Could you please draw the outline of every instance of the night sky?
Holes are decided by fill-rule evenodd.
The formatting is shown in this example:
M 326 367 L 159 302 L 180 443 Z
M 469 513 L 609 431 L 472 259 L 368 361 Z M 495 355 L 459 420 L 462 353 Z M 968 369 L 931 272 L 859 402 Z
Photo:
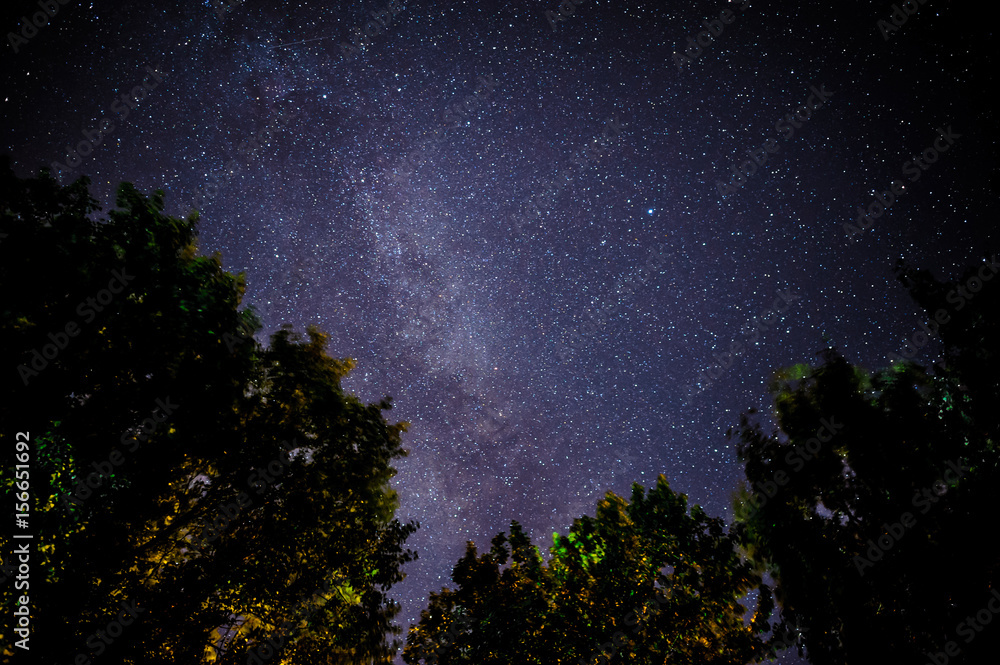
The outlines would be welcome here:
M 51 0 L 59 11 L 26 39 L 7 36 L 2 64 L 3 148 L 23 178 L 50 164 L 63 185 L 86 174 L 107 211 L 120 180 L 166 193 L 166 212 L 180 217 L 199 207 L 201 252 L 221 252 L 226 270 L 247 273 L 246 299 L 262 315 L 267 335 L 286 322 L 301 331 L 312 322 L 331 334 L 330 355 L 357 359 L 344 387 L 370 402 L 392 394 L 396 405 L 388 418 L 412 422 L 396 480 L 402 521 L 418 520 L 422 527 L 407 543 L 421 555 L 395 590 L 404 627 L 416 621 L 430 591 L 444 586 L 468 539 L 482 548 L 516 518 L 543 549 L 609 490 L 627 496 L 634 480 L 650 487 L 660 473 L 710 514 L 731 518 L 730 497 L 743 475 L 725 432 L 749 406 L 770 410 L 766 384 L 774 368 L 810 361 L 829 344 L 869 369 L 886 365 L 925 320 L 892 274 L 897 257 L 946 277 L 979 260 L 994 223 L 987 213 L 997 148 L 990 106 L 992 18 L 941 0 L 929 0 L 897 28 L 892 3 L 706 2 L 563 2 L 510 2 L 236 2 L 118 3 Z M 897 179 L 904 185 L 892 205 L 849 243 L 848 225 Z M 4 9 L 4 31 L 17 34 L 38 3 L 26 2 Z M 732 169 L 752 158 L 766 161 L 735 188 Z M 703 48 L 696 41 L 706 19 L 719 34 Z M 917 359 L 936 355 L 932 344 Z

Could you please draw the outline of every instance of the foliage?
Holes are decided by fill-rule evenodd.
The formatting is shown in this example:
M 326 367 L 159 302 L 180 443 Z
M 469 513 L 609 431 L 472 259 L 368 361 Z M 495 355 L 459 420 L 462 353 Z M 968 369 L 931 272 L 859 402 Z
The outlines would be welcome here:
M 566 536 L 555 535 L 547 565 L 516 521 L 512 522 L 510 536 L 496 535 L 490 551 L 480 556 L 472 542 L 451 576 L 458 588 L 434 593 L 418 625 L 411 629 L 403 655 L 406 663 L 437 662 L 446 665 L 463 663 L 504 664 L 513 662 L 552 665 L 595 661 L 604 650 L 629 663 L 741 663 L 763 654 L 762 633 L 770 613 L 770 594 L 760 594 L 760 603 L 749 626 L 740 599 L 760 586 L 760 579 L 738 555 L 734 543 L 717 518 L 710 518 L 696 505 L 688 514 L 686 497 L 672 491 L 662 474 L 649 494 L 636 483 L 630 502 L 610 492 L 598 505 L 596 517 L 579 517 Z M 457 617 L 470 618 L 460 630 L 447 630 Z
M 742 417 L 738 435 L 738 454 L 745 463 L 748 486 L 736 499 L 737 532 L 752 561 L 769 570 L 776 583 L 776 595 L 787 623 L 806 629 L 804 639 L 811 662 L 820 665 L 880 661 L 924 662 L 927 653 L 942 653 L 950 640 L 960 646 L 962 662 L 982 662 L 998 648 L 995 630 L 968 642 L 957 632 L 959 623 L 986 607 L 998 582 L 998 557 L 994 548 L 983 545 L 983 533 L 990 531 L 1000 490 L 997 448 L 998 365 L 995 341 L 1000 330 L 1000 288 L 990 283 L 958 309 L 954 294 L 982 265 L 968 269 L 956 283 L 939 282 L 926 273 L 901 264 L 899 274 L 930 319 L 941 309 L 951 314 L 939 332 L 943 358 L 929 369 L 908 361 L 872 373 L 850 364 L 832 348 L 822 353 L 822 363 L 804 374 L 799 370 L 780 373 L 774 378 L 776 430 L 766 435 L 751 411 Z M 825 418 L 843 426 L 824 444 L 815 437 Z M 951 469 L 949 463 L 969 468 L 960 478 Z M 907 527 L 903 516 L 908 513 L 915 523 Z
M 1 436 L 13 447 L 13 431 L 31 433 L 31 529 L 39 546 L 31 561 L 32 655 L 37 663 L 69 663 L 80 653 L 96 655 L 85 641 L 117 616 L 119 601 L 135 600 L 145 612 L 99 655 L 103 663 L 245 663 L 247 652 L 284 625 L 289 635 L 277 663 L 388 663 L 395 648 L 386 638 L 402 631 L 391 623 L 399 608 L 385 593 L 403 577 L 399 566 L 416 556 L 401 546 L 416 527 L 393 519 L 398 499 L 388 483 L 395 473 L 391 461 L 405 454 L 400 438 L 406 423 L 389 425 L 382 416 L 390 400 L 367 406 L 339 386 L 354 363 L 326 355 L 326 335 L 311 327 L 306 341 L 286 327 L 273 335 L 266 349 L 251 336 L 261 327 L 253 310 L 239 310 L 244 278 L 223 271 L 219 255 L 197 256 L 196 215 L 184 220 L 163 215 L 163 192 L 145 197 L 127 183 L 120 186 L 115 209 L 98 222 L 86 177 L 62 188 L 44 170 L 39 178 L 18 179 L 5 163 L 0 171 L 0 207 L 2 211 L 0 344 L 10 360 L 0 385 Z M 74 321 L 80 331 L 25 384 L 15 366 L 32 363 L 32 349 L 41 349 Z M 79 506 L 64 499 L 115 450 L 125 458 Z M 125 289 L 87 321 L 77 306 L 107 288 L 115 269 L 131 277 Z M 132 441 L 159 401 L 177 405 L 144 442 Z M 211 541 L 195 547 L 213 521 L 236 505 L 236 513 Z M 13 504 L 12 464 L 0 470 L 5 504 Z M 8 583 L 0 592 L 6 611 L 13 611 L 14 589 Z

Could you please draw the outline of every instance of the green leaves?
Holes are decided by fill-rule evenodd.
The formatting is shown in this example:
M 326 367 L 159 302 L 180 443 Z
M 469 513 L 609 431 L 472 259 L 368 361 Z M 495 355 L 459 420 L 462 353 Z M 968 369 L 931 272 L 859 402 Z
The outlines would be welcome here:
M 1000 420 L 996 414 L 1000 370 L 993 340 L 1000 331 L 1000 291 L 982 290 L 980 301 L 966 300 L 964 310 L 943 316 L 950 295 L 988 263 L 967 269 L 956 283 L 937 281 L 927 272 L 901 268 L 912 296 L 939 324 L 944 361 L 928 369 L 909 361 L 873 372 L 849 363 L 833 349 L 821 353 L 823 363 L 811 369 L 801 364 L 775 373 L 772 383 L 778 429 L 768 437 L 750 418 L 752 410 L 741 418 L 737 448 L 751 486 L 735 496 L 736 532 L 752 563 L 771 572 L 783 607 L 784 627 L 801 626 L 811 662 L 828 664 L 923 659 L 954 637 L 954 628 L 998 582 L 1000 559 L 992 548 L 982 547 L 980 534 L 992 523 L 1000 465 L 994 445 Z M 961 482 L 934 484 L 948 464 L 960 459 L 973 470 Z M 996 637 L 972 643 L 966 662 L 976 662 L 1000 646 Z M 818 439 L 825 418 L 839 432 L 827 442 Z M 900 539 L 898 523 L 912 524 L 916 524 Z
M 414 664 L 426 655 L 428 645 L 437 643 L 445 627 L 439 618 L 460 609 L 476 618 L 467 636 L 460 638 L 438 663 L 566 663 L 589 662 L 603 650 L 628 663 L 662 663 L 666 657 L 683 662 L 725 663 L 745 662 L 764 648 L 757 635 L 770 613 L 769 596 L 759 603 L 756 628 L 744 625 L 739 599 L 757 588 L 761 580 L 748 565 L 739 561 L 732 539 L 726 535 L 721 520 L 709 518 L 696 505 L 688 516 L 685 496 L 674 493 L 662 475 L 648 495 L 640 485 L 634 485 L 632 503 L 610 492 L 599 502 L 596 517 L 579 517 L 567 535 L 554 535 L 548 563 L 543 564 L 518 523 L 512 522 L 510 541 L 503 533 L 494 538 L 490 553 L 480 556 L 471 542 L 452 576 L 458 588 L 431 595 L 431 603 L 408 638 L 403 660 Z M 511 566 L 502 568 L 510 556 Z
M 85 179 L 63 189 L 47 178 L 22 180 L 0 168 L 0 186 L 5 195 L 2 282 L 8 286 L 0 318 L 0 345 L 16 360 L 77 314 L 69 309 L 108 280 L 109 267 L 124 265 L 135 277 L 135 293 L 115 299 L 29 387 L 0 379 L 0 417 L 34 434 L 40 451 L 32 487 L 41 504 L 49 503 L 90 472 L 142 424 L 154 399 L 165 395 L 185 406 L 135 450 L 84 506 L 67 517 L 59 507 L 39 514 L 37 538 L 45 544 L 31 603 L 47 612 L 38 622 L 51 632 L 33 645 L 38 662 L 71 662 L 120 597 L 136 598 L 150 612 L 114 645 L 116 662 L 202 662 L 208 645 L 217 650 L 216 665 L 240 662 L 278 627 L 287 624 L 292 632 L 280 656 L 285 663 L 314 662 L 317 655 L 388 664 L 400 629 L 392 623 L 399 610 L 386 591 L 402 579 L 401 566 L 416 556 L 402 545 L 417 526 L 397 522 L 392 461 L 406 454 L 400 438 L 406 424 L 389 424 L 382 415 L 390 400 L 367 406 L 340 388 L 354 361 L 329 357 L 324 333 L 308 327 L 306 340 L 289 328 L 278 331 L 264 349 L 252 338 L 260 323 L 250 310 L 237 311 L 243 280 L 222 270 L 220 257 L 195 256 L 194 217 L 184 220 L 164 216 L 161 192 L 147 198 L 126 183 L 118 189 L 117 206 L 106 221 L 93 223 Z M 229 522 L 210 546 L 196 552 L 189 541 L 245 493 L 251 502 L 225 516 Z M 326 599 L 304 608 L 298 600 L 330 582 Z M 280 441 L 301 442 L 290 458 Z M 3 602 L 9 604 L 13 588 L 0 588 Z M 6 487 L 9 468 L 0 469 L 0 487 Z M 27 271 L 33 276 L 29 284 L 15 277 Z M 227 347 L 224 338 L 244 340 Z

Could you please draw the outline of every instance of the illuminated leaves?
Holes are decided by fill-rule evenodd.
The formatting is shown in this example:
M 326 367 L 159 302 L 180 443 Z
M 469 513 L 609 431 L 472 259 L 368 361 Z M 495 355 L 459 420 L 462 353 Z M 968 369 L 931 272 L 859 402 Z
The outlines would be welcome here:
M 565 536 L 554 533 L 549 562 L 544 563 L 516 521 L 511 524 L 511 535 L 496 535 L 489 552 L 480 556 L 471 542 L 452 574 L 458 589 L 431 593 L 431 603 L 409 634 L 403 660 L 414 664 L 432 657 L 439 663 L 524 663 L 553 664 L 590 662 L 602 652 L 632 663 L 663 663 L 667 657 L 676 662 L 719 663 L 749 662 L 754 654 L 763 653 L 763 644 L 743 621 L 745 610 L 739 601 L 761 581 L 739 554 L 719 520 L 709 518 L 696 505 L 688 515 L 686 498 L 673 492 L 662 475 L 650 493 L 635 484 L 631 503 L 610 492 L 599 504 L 596 517 L 579 517 Z M 460 613 L 473 617 L 470 628 L 454 637 L 454 644 L 448 650 L 439 648 L 450 624 L 448 618 Z M 757 618 L 764 623 L 770 614 L 769 595 L 757 608 Z
M 8 242 L 18 242 L 17 260 L 0 264 L 2 283 L 17 284 L 13 276 L 31 265 L 31 287 L 8 290 L 0 326 L 0 346 L 18 358 L 43 340 L 47 332 L 79 316 L 71 308 L 107 280 L 107 266 L 124 264 L 135 277 L 135 292 L 114 301 L 29 388 L 9 382 L 0 385 L 0 420 L 33 432 L 38 457 L 32 460 L 32 488 L 38 510 L 33 524 L 40 547 L 33 563 L 32 604 L 46 612 L 39 622 L 51 632 L 31 644 L 37 662 L 73 662 L 96 625 L 106 625 L 116 598 L 136 598 L 148 611 L 102 659 L 116 662 L 241 663 L 278 627 L 287 626 L 290 635 L 277 663 L 316 663 L 316 653 L 381 664 L 390 661 L 398 607 L 386 594 L 403 577 L 399 567 L 414 556 L 402 546 L 416 526 L 396 521 L 397 496 L 389 485 L 395 459 L 405 454 L 400 437 L 406 425 L 385 422 L 388 399 L 370 406 L 341 390 L 340 382 L 354 366 L 353 360 L 329 357 L 324 333 L 309 327 L 306 339 L 283 328 L 264 349 L 252 338 L 260 324 L 251 311 L 237 311 L 244 281 L 223 271 L 220 257 L 196 256 L 195 220 L 164 217 L 161 196 L 145 197 L 128 184 L 122 186 L 108 220 L 94 223 L 84 180 L 66 189 L 42 178 L 52 190 L 41 209 L 30 196 L 36 181 L 18 179 L 7 170 L 0 172 L 17 221 Z M 57 501 L 117 447 L 126 459 L 83 505 L 64 509 Z M 168 395 L 184 408 L 133 450 L 117 436 L 137 429 L 154 398 Z M 221 536 L 198 552 L 191 542 L 217 520 Z M 46 227 L 36 211 L 62 205 L 61 223 Z M 10 498 L 8 467 L 0 471 L 0 486 Z M 298 441 L 290 457 L 279 442 Z M 13 587 L 4 585 L 0 597 L 8 604 Z M 245 341 L 227 349 L 226 337 Z

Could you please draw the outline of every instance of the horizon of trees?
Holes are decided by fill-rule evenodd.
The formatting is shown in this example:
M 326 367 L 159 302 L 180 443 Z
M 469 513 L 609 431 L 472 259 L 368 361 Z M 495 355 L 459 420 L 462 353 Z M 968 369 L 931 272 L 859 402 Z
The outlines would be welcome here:
M 0 596 L 11 617 L 20 593 L 31 596 L 33 659 L 40 663 L 74 663 L 79 653 L 109 663 L 388 663 L 401 645 L 397 603 L 387 595 L 416 553 L 403 547 L 418 525 L 399 523 L 392 480 L 407 424 L 385 421 L 392 399 L 366 405 L 340 388 L 354 361 L 328 356 L 326 334 L 308 326 L 305 339 L 287 326 L 259 344 L 260 321 L 252 307 L 241 308 L 245 276 L 224 272 L 219 255 L 198 256 L 196 213 L 184 220 L 163 215 L 163 192 L 145 196 L 124 182 L 113 209 L 100 222 L 86 176 L 61 187 L 44 168 L 36 178 L 17 178 L 6 157 L 0 165 L 0 273 L 6 291 L 0 319 L 0 347 L 10 352 L 0 403 L 6 432 L 30 432 L 31 590 L 20 592 L 5 581 Z M 610 492 L 564 534 L 555 534 L 546 559 L 515 520 L 482 554 L 471 541 L 452 572 L 453 587 L 433 592 L 418 624 L 409 629 L 401 656 L 408 663 L 752 663 L 794 646 L 815 665 L 846 664 L 890 656 L 916 662 L 978 662 L 997 650 L 997 634 L 978 619 L 997 587 L 998 556 L 983 542 L 1000 490 L 997 442 L 1000 375 L 994 343 L 1000 326 L 1000 292 L 983 278 L 991 257 L 949 282 L 900 262 L 896 272 L 916 303 L 927 311 L 943 355 L 928 368 L 907 360 L 873 371 L 851 364 L 835 348 L 819 351 L 819 362 L 778 369 L 768 387 L 775 400 L 770 433 L 754 408 L 730 432 L 747 479 L 733 494 L 734 523 L 707 515 L 660 476 L 652 489 L 634 483 L 628 500 Z M 118 616 L 124 603 L 142 607 L 118 639 L 90 640 Z M 10 506 L 18 489 L 11 463 L 0 469 L 0 484 Z M 3 645 L 5 659 L 17 654 L 11 639 Z

